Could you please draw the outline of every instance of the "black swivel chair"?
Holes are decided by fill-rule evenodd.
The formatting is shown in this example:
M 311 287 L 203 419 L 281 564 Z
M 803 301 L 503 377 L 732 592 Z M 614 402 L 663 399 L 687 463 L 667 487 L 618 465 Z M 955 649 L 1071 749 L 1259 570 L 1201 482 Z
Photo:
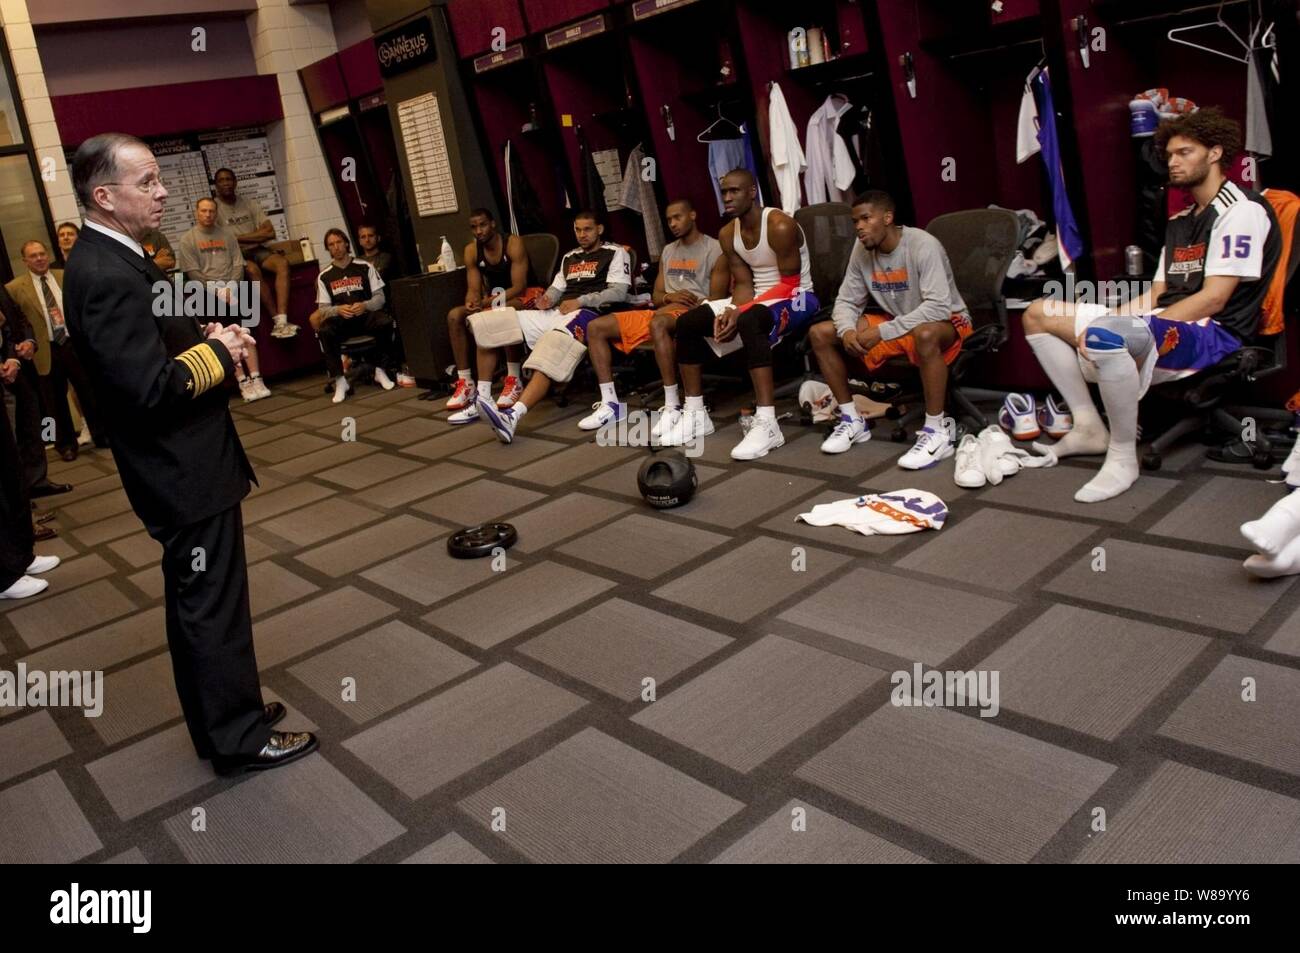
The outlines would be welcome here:
M 532 233 L 521 236 L 533 276 L 544 287 L 549 284 L 553 276 L 559 252 L 559 241 L 555 235 L 548 233 Z

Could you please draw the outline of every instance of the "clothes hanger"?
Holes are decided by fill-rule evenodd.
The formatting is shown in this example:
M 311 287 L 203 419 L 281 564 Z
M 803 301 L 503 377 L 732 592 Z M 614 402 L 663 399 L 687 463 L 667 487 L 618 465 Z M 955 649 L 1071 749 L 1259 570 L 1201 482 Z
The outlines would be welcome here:
M 737 124 L 724 116 L 722 112 L 722 105 L 719 101 L 717 105 L 717 119 L 697 135 L 697 142 L 705 143 L 725 139 L 742 139 L 742 131 Z M 730 125 L 735 132 L 731 135 L 709 136 L 710 131 L 722 123 Z
M 1228 33 L 1244 53 L 1248 54 L 1251 49 L 1251 44 L 1242 38 L 1223 20 L 1222 13 L 1226 0 L 1221 0 L 1216 13 L 1216 20 L 1175 28 L 1168 31 L 1167 38 L 1172 42 L 1226 58 L 1244 64 L 1249 62 L 1248 55 L 1237 55 L 1180 38 L 1177 34 L 1208 27 L 1220 27 Z

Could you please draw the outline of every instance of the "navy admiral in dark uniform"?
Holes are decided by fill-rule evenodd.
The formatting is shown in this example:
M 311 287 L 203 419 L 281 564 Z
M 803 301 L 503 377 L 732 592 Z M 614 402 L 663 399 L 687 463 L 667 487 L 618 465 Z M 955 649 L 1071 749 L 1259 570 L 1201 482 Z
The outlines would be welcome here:
M 139 237 L 160 223 L 166 191 L 155 158 L 143 141 L 111 132 L 88 139 L 76 152 L 72 164 L 73 185 L 86 212 L 86 225 L 70 256 L 64 279 L 64 304 L 72 338 L 113 432 L 112 451 L 129 500 L 151 536 L 162 544 L 167 633 L 178 695 L 196 751 L 221 774 L 279 766 L 314 751 L 318 742 L 311 733 L 273 731 L 272 724 L 285 714 L 281 704 L 263 705 L 253 644 L 240 503 L 255 479 L 228 410 L 228 385 L 252 338 L 238 325 L 200 327 L 192 316 L 156 314 L 153 285 L 166 279 L 139 245 Z

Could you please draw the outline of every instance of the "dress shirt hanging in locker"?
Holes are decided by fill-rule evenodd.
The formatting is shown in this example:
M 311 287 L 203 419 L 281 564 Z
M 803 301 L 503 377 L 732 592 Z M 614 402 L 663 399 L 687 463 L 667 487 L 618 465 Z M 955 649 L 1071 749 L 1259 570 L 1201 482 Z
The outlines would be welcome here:
M 804 152 L 799 141 L 799 134 L 786 104 L 784 96 L 778 83 L 772 82 L 769 89 L 769 133 L 770 163 L 777 183 L 782 210 L 791 215 L 801 207 L 800 178 L 807 164 Z
M 839 135 L 838 128 L 841 117 L 853 108 L 846 96 L 833 92 L 812 115 L 808 123 L 806 137 L 807 168 L 804 177 L 804 190 L 808 204 L 851 201 L 853 193 L 852 188 L 860 163 L 855 165 L 849 142 Z

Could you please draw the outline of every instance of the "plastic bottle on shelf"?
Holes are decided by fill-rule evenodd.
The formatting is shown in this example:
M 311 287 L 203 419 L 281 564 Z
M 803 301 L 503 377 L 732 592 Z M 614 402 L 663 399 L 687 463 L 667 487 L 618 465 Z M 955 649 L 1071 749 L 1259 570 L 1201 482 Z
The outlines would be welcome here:
M 455 255 L 445 235 L 441 237 L 441 249 L 439 259 L 444 271 L 448 272 L 456 270 L 456 262 Z

